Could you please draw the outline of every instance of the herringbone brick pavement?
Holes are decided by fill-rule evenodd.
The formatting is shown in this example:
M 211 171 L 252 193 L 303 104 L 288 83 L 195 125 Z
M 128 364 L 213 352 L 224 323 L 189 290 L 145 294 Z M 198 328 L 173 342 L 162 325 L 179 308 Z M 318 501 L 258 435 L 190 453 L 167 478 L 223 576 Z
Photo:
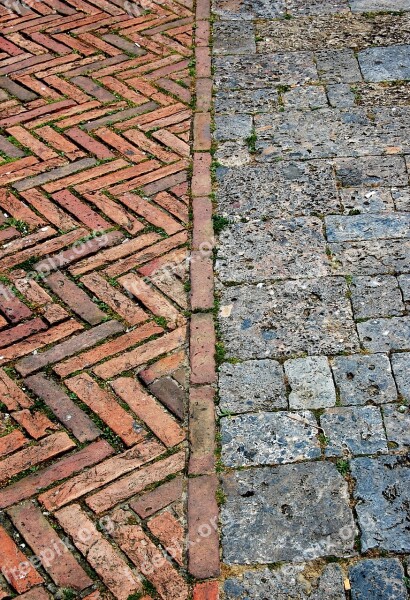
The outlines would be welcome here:
M 0 506 L 3 510 L 0 529 L 1 562 L 0 599 L 16 593 L 26 600 L 55 598 L 184 600 L 190 596 L 186 567 L 186 490 L 187 290 L 187 224 L 189 220 L 189 187 L 193 13 L 191 0 L 144 0 L 139 5 L 121 0 L 2 0 L 0 8 L 0 275 L 0 388 L 2 396 L 0 419 Z

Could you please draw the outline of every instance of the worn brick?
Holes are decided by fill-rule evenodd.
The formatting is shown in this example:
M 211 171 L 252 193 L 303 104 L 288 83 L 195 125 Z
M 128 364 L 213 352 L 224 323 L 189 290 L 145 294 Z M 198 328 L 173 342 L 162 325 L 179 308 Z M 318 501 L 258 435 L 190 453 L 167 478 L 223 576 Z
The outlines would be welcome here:
M 191 388 L 189 403 L 189 425 L 190 447 L 189 472 L 192 474 L 205 474 L 213 471 L 215 464 L 215 433 L 216 435 L 214 401 L 215 391 L 211 386 Z
M 143 519 L 152 515 L 181 498 L 183 491 L 183 479 L 180 475 L 174 478 L 174 479 L 159 486 L 150 492 L 145 493 L 141 497 L 134 501 L 130 502 L 131 508 Z
M 87 294 L 61 272 L 56 272 L 47 277 L 45 280 L 47 284 L 56 295 L 62 300 L 77 314 L 91 325 L 95 325 L 104 320 L 106 316 L 104 312 L 100 310 L 96 304 L 91 301 Z
M 191 382 L 197 384 L 203 384 L 212 383 L 216 380 L 215 361 L 214 355 L 215 351 L 215 343 L 216 343 L 213 317 L 211 313 L 204 314 L 194 313 L 191 319 L 191 350 L 190 354 L 191 366 Z
M 0 557 L 0 563 L 1 571 L 6 579 L 14 588 L 19 593 L 23 593 L 34 586 L 43 582 L 43 578 L 28 561 L 25 555 L 22 553 L 3 527 L 0 525 L 0 542 L 2 551 Z

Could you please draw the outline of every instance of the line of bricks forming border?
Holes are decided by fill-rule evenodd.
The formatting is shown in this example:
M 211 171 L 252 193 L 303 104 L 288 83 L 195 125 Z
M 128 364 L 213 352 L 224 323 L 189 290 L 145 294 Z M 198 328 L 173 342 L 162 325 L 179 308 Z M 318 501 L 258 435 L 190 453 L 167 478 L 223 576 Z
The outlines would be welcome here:
M 212 161 L 211 150 L 212 140 L 211 130 L 212 82 L 210 40 L 211 36 L 211 9 L 210 0 L 197 0 L 195 20 L 195 63 L 196 67 L 195 92 L 196 101 L 193 120 L 193 167 L 191 189 L 193 222 L 190 277 L 191 283 L 190 365 L 189 428 L 190 454 L 188 468 L 189 479 L 188 488 L 188 540 L 202 540 L 188 548 L 188 566 L 190 574 L 198 580 L 210 580 L 194 585 L 193 600 L 217 600 L 219 596 L 219 585 L 216 579 L 220 574 L 219 536 L 217 527 L 219 510 L 216 499 L 218 480 L 216 473 L 216 451 L 215 386 L 217 379 L 215 356 L 216 336 L 213 312 L 214 304 L 213 252 L 214 244 L 211 165 Z M 208 531 L 201 533 L 201 527 L 210 523 L 216 525 Z

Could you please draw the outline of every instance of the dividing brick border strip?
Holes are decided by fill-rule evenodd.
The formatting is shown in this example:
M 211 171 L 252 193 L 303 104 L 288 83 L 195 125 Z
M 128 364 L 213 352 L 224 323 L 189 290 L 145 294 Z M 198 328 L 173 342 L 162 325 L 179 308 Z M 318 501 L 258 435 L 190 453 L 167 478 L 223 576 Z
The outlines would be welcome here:
M 197 580 L 213 579 L 220 575 L 218 523 L 218 506 L 216 500 L 218 480 L 215 470 L 215 412 L 214 403 L 215 391 L 213 386 L 217 380 L 215 357 L 215 347 L 216 337 L 212 310 L 214 305 L 213 261 L 212 252 L 214 242 L 212 216 L 211 145 L 211 123 L 212 85 L 210 39 L 210 21 L 211 13 L 210 0 L 197 0 L 195 40 L 196 86 L 196 103 L 193 126 L 193 170 L 191 187 L 193 219 L 191 262 L 191 306 L 192 312 L 190 336 L 190 354 L 191 372 L 189 406 L 189 426 L 190 446 L 188 496 L 188 566 L 190 574 Z M 218 581 L 208 581 L 194 586 L 194 600 L 218 600 Z

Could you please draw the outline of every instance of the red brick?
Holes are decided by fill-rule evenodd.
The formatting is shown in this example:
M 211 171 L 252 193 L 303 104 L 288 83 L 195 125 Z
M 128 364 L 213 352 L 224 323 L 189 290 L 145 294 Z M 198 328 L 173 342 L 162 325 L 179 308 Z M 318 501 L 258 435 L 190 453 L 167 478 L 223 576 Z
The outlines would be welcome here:
M 211 581 L 207 582 L 201 583 L 195 585 L 193 592 L 193 600 L 219 600 L 219 585 L 217 581 Z
M 185 462 L 185 452 L 182 451 L 140 469 L 118 481 L 113 483 L 104 489 L 87 498 L 86 503 L 93 511 L 99 514 L 121 502 L 140 492 L 148 486 L 180 471 L 184 468 Z
M 113 396 L 103 389 L 87 374 L 83 373 L 65 381 L 65 385 L 73 392 L 117 434 L 124 442 L 128 446 L 135 444 L 146 437 L 146 431 L 141 428 L 130 413 L 126 412 L 115 400 Z
M 92 584 L 91 580 L 62 541 L 43 515 L 41 510 L 30 501 L 28 501 L 8 510 L 8 513 L 17 529 L 29 545 L 55 583 L 59 586 L 81 591 Z
M 206 46 L 204 47 L 209 47 L 210 29 L 210 25 L 209 21 L 199 20 L 196 25 L 195 38 L 195 43 L 197 47 Z M 198 7 L 197 11 L 200 9 Z
M 27 438 L 24 436 L 22 432 L 16 429 L 10 433 L 1 437 L 0 438 L 0 457 L 2 457 L 13 452 L 14 452 L 23 446 L 28 442 Z
M 75 445 L 65 432 L 60 432 L 51 435 L 41 440 L 38 444 L 30 446 L 16 453 L 0 462 L 0 481 L 4 482 L 14 475 L 30 467 L 38 464 L 73 448 Z
M 130 233 L 133 235 L 144 229 L 144 225 L 133 215 L 125 210 L 123 206 L 111 199 L 101 192 L 94 192 L 96 193 L 84 194 L 84 196 L 88 201 L 96 206 L 99 210 L 105 214 L 114 222 L 120 225 Z
M 176 416 L 181 420 L 183 420 L 185 411 L 184 407 L 185 393 L 183 389 L 170 377 L 161 377 L 149 386 L 150 391 Z
M 39 374 L 30 377 L 24 380 L 25 385 L 29 387 L 36 395 L 42 399 L 64 425 L 67 429 L 71 431 L 77 439 L 81 442 L 91 441 L 97 438 L 101 433 L 99 429 L 93 422 L 63 391 L 53 380 L 47 379 L 44 374 Z
M 98 159 L 108 159 L 116 157 L 104 144 L 102 144 L 77 127 L 65 131 L 66 136 L 67 135 L 78 144 L 84 148 L 90 153 L 95 155 Z
M 210 169 L 211 165 L 211 155 L 208 153 L 194 153 L 192 184 L 191 184 L 193 196 L 205 196 L 211 194 L 212 188 Z
M 199 112 L 194 115 L 194 131 L 193 129 L 194 142 L 193 146 L 194 150 L 201 151 L 210 150 L 211 146 L 211 116 L 209 112 L 199 113 Z
M 207 47 L 198 47 L 195 49 L 196 69 L 196 78 L 211 78 L 211 60 L 210 49 Z
M 209 19 L 211 15 L 211 4 L 210 0 L 199 0 L 196 5 L 196 18 L 197 22 L 202 19 Z
M 27 409 L 26 409 L 12 413 L 13 419 L 17 421 L 21 427 L 25 429 L 29 435 L 35 439 L 39 439 L 43 437 L 48 433 L 59 428 L 58 426 L 51 422 L 45 414 L 37 411 L 32 413 Z
M 71 100 L 65 100 L 52 104 L 47 104 L 47 105 L 34 110 L 24 112 L 19 114 L 12 117 L 7 118 L 0 121 L 0 126 L 5 127 L 11 126 L 15 124 L 20 124 L 24 122 L 31 121 L 36 117 L 46 114 L 48 115 L 51 113 L 56 112 L 64 108 L 73 106 L 74 102 Z
M 124 377 L 116 380 L 111 384 L 114 390 L 129 406 L 133 411 L 153 432 L 167 447 L 173 447 L 185 439 L 185 433 L 172 417 L 167 413 L 155 399 L 144 391 L 138 381 L 130 377 Z
M 209 197 L 197 197 L 192 200 L 193 216 L 193 234 L 192 245 L 194 250 L 200 250 L 206 255 L 211 256 L 214 243 L 214 235 L 212 217 L 213 210 L 211 201 Z
M 111 226 L 108 222 L 95 212 L 88 206 L 67 190 L 64 190 L 57 193 L 53 194 L 53 199 L 57 201 L 62 207 L 70 212 L 88 227 L 94 231 L 107 229 Z M 51 184 L 49 184 L 43 187 L 47 191 L 51 191 L 48 189 Z M 85 175 L 80 174 L 74 177 L 84 177 Z M 61 180 L 54 185 L 58 185 L 64 180 Z M 91 174 L 91 170 L 87 172 Z M 61 189 L 58 186 L 57 189 Z
M 213 267 L 213 261 L 211 257 L 205 255 L 205 257 L 201 251 L 191 251 L 191 258 L 190 268 L 191 280 L 191 306 L 192 310 L 205 310 L 212 309 L 214 305 L 214 290 Z
M 179 574 L 146 535 L 140 526 L 129 524 L 130 513 L 119 509 L 112 514 L 112 518 L 115 524 L 113 531 L 113 537 L 120 547 L 142 573 L 155 587 L 163 600 L 186 600 L 189 595 L 189 590 L 187 585 Z
M 43 578 L 28 561 L 26 556 L 21 552 L 2 526 L 0 526 L 0 545 L 1 549 L 0 558 L 0 565 L 1 571 L 5 578 L 14 588 L 19 593 L 25 592 L 34 586 L 43 582 Z
M 165 129 L 160 129 L 162 130 L 152 132 L 152 136 L 166 146 L 170 148 L 178 154 L 183 157 L 189 157 L 191 152 L 190 146 L 178 136 Z
M 33 136 L 22 127 L 20 126 L 16 126 L 7 129 L 8 134 L 12 136 L 20 142 L 24 146 L 28 148 L 36 155 L 43 160 L 46 160 L 57 157 L 57 154 L 47 146 Z
M 0 283 L 0 309 L 7 318 L 9 320 L 13 323 L 19 322 L 20 321 L 31 316 L 31 310 L 22 302 L 15 296 L 11 289 Z
M 191 575 L 198 579 L 206 579 L 212 577 L 218 577 L 220 573 L 218 528 L 218 508 L 215 496 L 218 485 L 217 476 L 205 475 L 190 479 L 188 485 L 188 538 L 190 542 L 188 552 L 188 568 Z
M 20 408 L 29 408 L 32 404 L 31 400 L 4 371 L 3 369 L 0 369 L 0 392 L 1 400 L 7 407 L 9 411 L 16 410 Z
M 107 128 L 103 127 L 96 130 L 95 133 L 97 135 L 106 143 L 113 147 L 129 160 L 135 163 L 140 162 L 146 158 L 146 154 L 125 140 L 120 136 L 114 132 Z M 131 93 L 133 92 L 129 90 Z
M 182 552 L 184 541 L 184 529 L 181 525 L 169 511 L 166 511 L 153 518 L 148 522 L 148 527 L 153 535 L 159 540 L 166 551 L 176 562 L 182 566 L 183 563 Z
M 93 369 L 95 374 L 103 379 L 109 379 L 115 375 L 127 370 L 132 369 L 144 363 L 178 348 L 186 341 L 186 329 L 182 327 L 157 339 L 148 342 L 131 351 L 125 352 L 120 356 L 111 359 Z
M 212 473 L 215 466 L 215 433 L 216 435 L 214 401 L 215 391 L 211 386 L 196 388 L 191 388 L 190 392 L 189 409 L 189 426 L 190 448 L 189 470 L 190 474 L 203 474 Z
M 65 482 L 45 492 L 39 496 L 39 500 L 43 503 L 47 510 L 53 510 L 77 499 L 91 491 L 96 489 L 137 468 L 161 454 L 164 450 L 164 446 L 153 440 L 145 440 L 132 448 L 101 463 L 89 470 L 85 471 Z
M 181 224 L 176 221 L 162 210 L 153 204 L 142 198 L 136 194 L 129 194 L 122 195 L 119 200 L 147 221 L 155 226 L 160 227 L 169 235 L 171 235 L 179 231 L 183 228 Z
M 167 192 L 160 192 L 155 196 L 154 201 L 161 206 L 167 210 L 177 218 L 181 220 L 184 223 L 188 223 L 189 217 L 188 210 L 185 204 L 177 199 L 173 196 Z
M 211 313 L 202 314 L 198 313 L 194 313 L 191 318 L 190 351 L 191 373 L 191 382 L 195 384 L 203 384 L 214 383 L 216 380 L 215 347 L 216 341 L 213 317 Z
M 146 493 L 136 500 L 130 503 L 131 508 L 143 519 L 152 515 L 174 502 L 181 499 L 183 491 L 183 480 L 182 476 L 178 476 L 173 479 L 161 485 L 150 492 Z
M 180 351 L 167 356 L 151 365 L 142 371 L 139 372 L 139 376 L 147 385 L 164 375 L 168 375 L 180 367 L 184 362 L 186 355 L 184 351 Z
M 90 445 L 69 456 L 57 460 L 54 464 L 39 471 L 35 474 L 28 476 L 14 484 L 0 490 L 0 508 L 4 508 L 22 500 L 30 497 L 42 489 L 104 459 L 111 455 L 115 451 L 105 440 L 101 440 Z
M 79 151 L 76 145 L 73 144 L 62 135 L 57 132 L 49 126 L 44 126 L 36 129 L 36 133 L 39 135 L 56 149 L 67 154 L 72 153 L 78 155 L 84 155 L 84 153 Z M 58 77 L 56 77 L 56 80 L 61 81 Z M 80 92 L 74 88 L 78 93 Z
M 142 591 L 141 583 L 118 553 L 96 528 L 94 524 L 77 503 L 56 512 L 55 515 L 60 524 L 73 540 L 76 547 L 86 558 L 88 562 L 101 578 L 117 600 L 127 600 L 131 594 Z
M 0 347 L 3 347 L 12 344 L 12 343 L 29 336 L 40 331 L 47 329 L 47 326 L 44 321 L 40 318 L 34 318 L 34 319 L 7 330 L 0 333 Z
M 22 595 L 21 595 L 17 597 L 21 600 L 50 600 L 50 596 L 48 592 L 42 587 L 36 587 Z

